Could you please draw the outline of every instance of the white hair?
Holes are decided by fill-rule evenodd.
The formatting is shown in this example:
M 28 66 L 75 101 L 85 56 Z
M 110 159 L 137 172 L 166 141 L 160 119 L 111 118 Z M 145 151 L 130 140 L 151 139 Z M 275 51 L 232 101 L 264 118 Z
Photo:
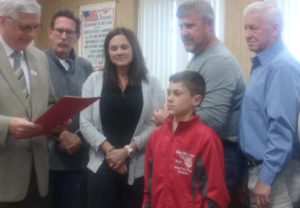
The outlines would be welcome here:
M 6 16 L 15 17 L 20 13 L 36 14 L 39 15 L 41 14 L 41 7 L 37 2 L 36 0 L 0 0 L 0 15 L 2 16 Z
M 272 1 L 267 2 L 263 1 L 258 1 L 249 5 L 244 9 L 243 13 L 244 17 L 252 13 L 258 12 L 262 12 L 265 16 L 265 17 L 268 22 L 268 23 L 272 25 L 277 24 L 281 33 L 283 26 L 283 18 L 282 13 L 275 3 L 271 2 Z

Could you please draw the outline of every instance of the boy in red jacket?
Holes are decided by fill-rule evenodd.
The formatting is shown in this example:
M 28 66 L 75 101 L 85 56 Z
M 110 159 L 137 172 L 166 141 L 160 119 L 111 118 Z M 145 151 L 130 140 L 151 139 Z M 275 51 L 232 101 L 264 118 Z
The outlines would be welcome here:
M 151 135 L 146 148 L 145 161 L 145 182 L 143 208 L 195 208 L 226 208 L 230 201 L 225 182 L 223 151 L 221 142 L 217 135 L 208 127 L 200 121 L 198 116 L 194 112 L 195 108 L 200 105 L 205 93 L 205 83 L 202 77 L 199 73 L 190 71 L 184 71 L 175 74 L 170 77 L 170 83 L 168 89 L 167 109 L 170 115 L 162 125 L 154 130 Z

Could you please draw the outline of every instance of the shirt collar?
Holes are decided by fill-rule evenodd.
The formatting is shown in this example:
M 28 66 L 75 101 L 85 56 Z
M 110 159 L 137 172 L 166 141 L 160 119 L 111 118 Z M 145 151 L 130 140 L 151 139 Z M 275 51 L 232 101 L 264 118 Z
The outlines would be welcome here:
M 271 59 L 279 53 L 284 47 L 284 45 L 282 41 L 278 41 L 268 48 L 263 51 L 259 53 L 255 56 L 251 58 L 251 60 L 253 65 L 258 63 L 262 65 L 263 66 L 269 63 Z
M 69 60 L 74 60 L 76 56 L 74 49 L 71 49 L 71 51 L 69 57 L 65 59 L 66 61 Z M 51 54 L 54 54 L 52 55 L 58 59 L 62 59 L 58 57 L 52 47 L 50 47 L 49 50 Z
M 76 55 L 74 49 L 71 49 L 71 50 L 70 54 L 68 58 L 64 59 L 59 58 L 52 47 L 49 47 L 48 51 L 50 55 L 53 59 L 56 64 L 60 63 L 66 71 L 72 71 L 74 70 L 72 66 L 75 64 L 71 64 L 75 61 Z M 66 65 L 68 65 L 67 69 L 66 66 Z
M 205 48 L 205 49 L 194 54 L 194 57 L 202 56 L 204 54 L 208 51 L 215 47 L 219 44 L 222 43 L 217 39 L 216 41 L 207 48 Z
M 63 66 L 66 71 L 68 71 L 70 67 L 70 64 L 65 60 L 67 59 L 61 59 L 57 57 L 59 61 Z
M 189 127 L 194 123 L 198 121 L 199 119 L 198 115 L 195 112 L 193 116 L 191 119 L 190 119 L 186 121 L 180 121 L 178 124 L 177 129 L 176 127 L 176 132 L 182 131 L 183 130 Z M 173 116 L 168 116 L 170 117 L 167 117 L 165 121 L 169 128 L 172 133 Z
M 7 56 L 10 57 L 11 55 L 14 51 L 5 41 L 1 35 L 0 36 L 0 41 L 2 44 L 4 49 Z M 22 55 L 23 57 L 23 51 L 20 51 Z

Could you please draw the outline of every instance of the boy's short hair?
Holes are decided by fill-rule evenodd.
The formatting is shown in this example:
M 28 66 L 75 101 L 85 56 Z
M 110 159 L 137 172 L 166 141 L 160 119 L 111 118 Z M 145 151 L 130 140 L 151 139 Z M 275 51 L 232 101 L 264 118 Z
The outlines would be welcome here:
M 205 82 L 202 76 L 197 72 L 193 71 L 187 71 L 189 70 L 185 71 L 184 71 L 176 73 L 170 76 L 169 81 L 174 83 L 181 82 L 187 87 L 191 94 L 191 95 L 195 95 L 199 94 L 204 98 L 206 87 Z

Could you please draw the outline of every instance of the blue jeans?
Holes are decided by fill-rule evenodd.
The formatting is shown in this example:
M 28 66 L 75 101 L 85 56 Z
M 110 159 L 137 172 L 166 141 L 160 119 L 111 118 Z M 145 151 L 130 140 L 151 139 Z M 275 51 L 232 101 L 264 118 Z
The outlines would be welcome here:
M 82 179 L 81 175 L 82 171 L 78 170 L 74 171 L 62 171 L 50 170 L 49 179 L 50 180 L 49 185 L 50 193 L 50 197 L 55 208 L 78 208 L 80 207 L 81 183 L 81 179 Z

